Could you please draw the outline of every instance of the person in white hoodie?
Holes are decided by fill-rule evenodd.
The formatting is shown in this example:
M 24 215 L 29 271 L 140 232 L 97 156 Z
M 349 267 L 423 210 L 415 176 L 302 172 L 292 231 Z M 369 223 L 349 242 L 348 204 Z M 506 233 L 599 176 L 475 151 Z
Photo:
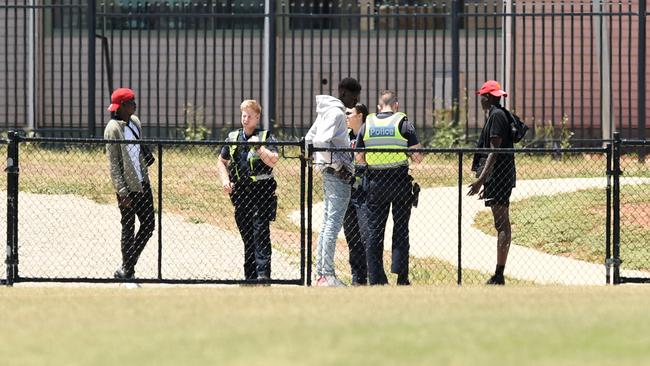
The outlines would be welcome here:
M 334 266 L 334 259 L 337 237 L 342 227 L 351 194 L 350 181 L 353 175 L 353 162 L 352 155 L 348 152 L 319 152 L 314 153 L 313 160 L 316 169 L 322 173 L 323 177 L 324 199 L 324 217 L 317 244 L 316 261 L 317 286 L 341 286 L 345 285 L 336 277 Z M 305 138 L 307 144 L 312 144 L 317 148 L 349 148 L 350 143 L 345 114 L 346 108 L 353 108 L 358 101 L 361 90 L 361 86 L 355 78 L 345 78 L 338 85 L 339 98 L 327 95 L 316 95 L 317 109 L 317 117 Z

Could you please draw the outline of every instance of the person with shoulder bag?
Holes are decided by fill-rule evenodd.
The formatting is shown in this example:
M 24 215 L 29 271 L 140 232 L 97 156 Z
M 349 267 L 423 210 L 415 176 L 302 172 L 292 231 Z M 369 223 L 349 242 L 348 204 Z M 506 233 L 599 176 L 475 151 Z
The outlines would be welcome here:
M 469 185 L 469 196 L 478 194 L 480 199 L 485 199 L 485 205 L 491 209 L 497 234 L 497 263 L 494 275 L 487 281 L 488 285 L 505 285 L 504 271 L 511 242 L 511 226 L 509 214 L 510 197 L 516 182 L 516 175 L 515 158 L 513 153 L 507 153 L 489 152 L 489 154 L 476 154 L 471 169 L 476 172 L 477 180 Z M 497 81 L 491 80 L 484 83 L 477 93 L 480 97 L 482 108 L 487 114 L 486 121 L 481 133 L 477 147 L 487 149 L 514 148 L 514 143 L 520 141 L 526 133 L 527 128 L 521 121 L 500 105 L 501 97 L 508 96 Z
M 141 254 L 152 235 L 155 228 L 155 220 L 153 198 L 147 166 L 152 165 L 154 160 L 153 156 L 146 146 L 138 143 L 125 143 L 124 141 L 140 140 L 143 136 L 141 122 L 135 114 L 136 109 L 135 94 L 133 90 L 126 88 L 118 88 L 111 94 L 111 103 L 107 110 L 111 113 L 111 118 L 105 127 L 104 140 L 117 140 L 113 143 L 107 143 L 106 148 L 111 178 L 116 194 L 121 217 L 121 245 L 122 263 L 120 267 L 114 274 L 114 278 L 129 280 L 135 278 L 135 267 Z M 140 223 L 138 232 L 135 234 L 135 221 L 136 215 Z

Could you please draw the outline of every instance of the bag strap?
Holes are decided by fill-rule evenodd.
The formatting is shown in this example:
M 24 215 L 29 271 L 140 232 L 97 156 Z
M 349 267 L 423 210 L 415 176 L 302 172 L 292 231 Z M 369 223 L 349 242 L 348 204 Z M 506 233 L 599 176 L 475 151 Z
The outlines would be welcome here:
M 129 128 L 136 138 L 136 140 L 140 140 L 140 138 L 139 134 L 135 132 L 135 131 L 130 125 L 130 124 L 132 120 L 129 120 L 129 122 L 127 122 L 126 127 L 128 127 Z
M 509 121 L 511 125 L 512 126 L 517 127 L 518 125 L 517 119 L 515 118 L 514 114 L 504 107 L 500 106 L 500 108 L 505 114 Z
M 478 148 L 484 148 L 484 146 L 486 142 L 485 138 L 487 138 L 487 142 L 488 144 L 487 148 L 489 148 L 490 132 L 492 125 L 492 115 L 489 115 L 487 119 L 478 141 Z

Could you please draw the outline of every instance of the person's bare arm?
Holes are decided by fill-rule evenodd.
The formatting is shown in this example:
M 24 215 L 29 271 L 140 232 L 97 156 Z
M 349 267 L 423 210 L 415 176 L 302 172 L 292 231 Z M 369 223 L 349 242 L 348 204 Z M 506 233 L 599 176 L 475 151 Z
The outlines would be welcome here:
M 233 185 L 229 177 L 228 167 L 229 161 L 219 156 L 219 159 L 217 163 L 217 168 L 222 184 L 223 188 L 226 193 L 232 193 Z
M 357 152 L 355 155 L 355 159 L 357 163 L 363 165 L 367 165 L 367 163 L 365 157 L 365 152 Z
M 409 156 L 411 160 L 412 161 L 417 164 L 421 163 L 424 158 L 424 154 L 423 154 L 420 152 L 412 152 L 414 153 L 410 153 Z M 418 149 L 422 148 L 422 145 L 418 143 L 418 144 L 411 146 L 408 147 L 414 149 Z
M 268 166 L 272 168 L 276 165 L 279 159 L 279 154 L 269 149 L 264 146 L 260 145 L 255 147 L 257 153 L 260 157 L 263 162 Z M 247 142 L 259 142 L 259 138 L 256 136 L 252 136 Z
M 261 146 L 257 151 L 260 156 L 261 160 L 268 166 L 272 168 L 276 165 L 279 160 L 279 154 L 269 149 L 264 146 Z
M 485 182 L 487 178 L 492 172 L 496 158 L 496 153 L 491 152 L 488 155 L 485 166 L 477 180 L 469 185 L 470 190 L 468 193 L 469 196 L 475 195 L 475 194 L 480 192 L 481 188 Z M 492 148 L 500 148 L 502 140 L 501 137 L 494 136 L 490 138 L 490 144 Z

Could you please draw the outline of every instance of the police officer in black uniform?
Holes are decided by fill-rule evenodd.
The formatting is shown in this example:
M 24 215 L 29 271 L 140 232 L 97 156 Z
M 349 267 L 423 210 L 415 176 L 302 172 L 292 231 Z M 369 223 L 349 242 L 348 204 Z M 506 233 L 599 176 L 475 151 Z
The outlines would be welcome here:
M 277 198 L 275 193 L 277 185 L 273 175 L 273 169 L 279 158 L 276 147 L 272 146 L 227 145 L 222 148 L 218 164 L 218 169 L 225 192 L 229 194 L 235 209 L 235 220 L 244 244 L 244 272 L 246 280 L 264 282 L 269 280 L 271 276 L 271 258 L 270 221 L 274 221 L 277 207 Z M 261 107 L 256 100 L 246 100 L 240 105 L 242 129 L 230 132 L 226 141 L 239 141 L 258 142 L 275 141 L 268 131 L 258 129 L 261 111 Z
M 357 153 L 357 163 L 367 164 L 366 181 L 366 204 L 368 215 L 368 231 L 367 254 L 369 285 L 384 285 L 388 283 L 383 264 L 384 234 L 389 211 L 392 207 L 394 225 L 392 239 L 392 259 L 391 272 L 398 275 L 397 285 L 410 285 L 409 276 L 409 226 L 411 207 L 413 203 L 412 180 L 409 174 L 409 159 L 419 164 L 423 157 L 421 153 L 406 154 L 402 152 L 369 152 L 373 149 L 391 149 L 420 148 L 414 125 L 409 121 L 404 113 L 398 112 L 398 103 L 396 94 L 389 90 L 381 91 L 378 106 L 379 113 L 369 115 L 357 138 L 357 148 L 367 148 L 366 152 Z
M 367 268 L 366 253 L 367 231 L 367 212 L 365 204 L 365 194 L 361 186 L 362 178 L 365 172 L 366 167 L 355 163 L 355 177 L 352 182 L 351 198 L 344 219 L 344 231 L 349 250 L 349 260 L 352 276 L 352 286 L 359 286 L 367 285 Z M 346 117 L 351 145 L 351 149 L 356 146 L 357 135 L 366 119 L 368 113 L 368 109 L 366 105 L 358 103 L 352 108 L 346 110 Z

